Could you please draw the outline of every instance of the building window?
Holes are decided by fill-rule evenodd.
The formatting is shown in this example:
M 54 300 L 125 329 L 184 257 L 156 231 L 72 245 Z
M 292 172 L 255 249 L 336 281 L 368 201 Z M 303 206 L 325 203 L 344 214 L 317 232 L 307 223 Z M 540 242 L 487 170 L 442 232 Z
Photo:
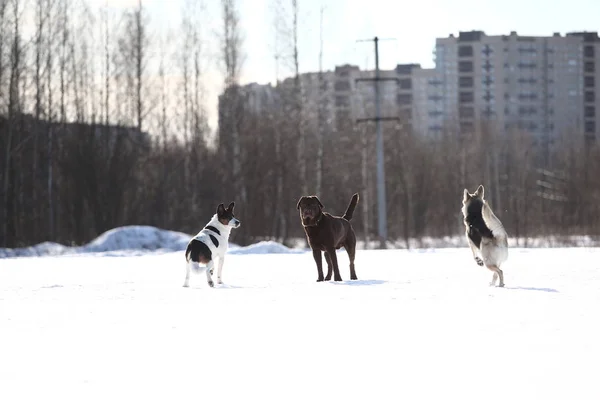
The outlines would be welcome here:
M 585 94 L 585 102 L 595 102 L 595 93 L 592 91 L 586 91 Z
M 518 97 L 520 101 L 521 100 L 528 100 L 532 101 L 537 99 L 537 94 L 533 93 L 520 93 Z
M 459 112 L 459 116 L 461 119 L 464 118 L 474 118 L 475 114 L 474 112 L 474 108 L 470 107 L 460 107 Z
M 471 61 L 460 61 L 459 64 L 459 72 L 465 73 L 466 72 L 473 72 L 473 62 Z
M 474 81 L 473 77 L 469 76 L 463 76 L 459 78 L 459 87 L 464 88 L 468 88 L 473 87 Z
M 483 110 L 483 112 L 484 116 L 489 118 L 495 115 L 495 111 L 489 107 Z
M 412 103 L 412 98 L 411 94 L 398 94 L 397 97 L 397 104 L 400 105 L 408 105 Z
M 584 47 L 584 56 L 587 57 L 594 57 L 594 46 L 589 45 Z
M 594 62 L 585 62 L 584 71 L 587 73 L 594 73 L 595 71 L 595 67 Z
M 594 76 L 586 76 L 584 79 L 584 86 L 587 88 L 592 88 L 596 85 L 595 84 Z
M 350 82 L 348 81 L 336 81 L 334 85 L 335 92 L 336 91 L 348 91 L 351 89 Z
M 585 118 L 594 118 L 595 116 L 595 107 L 591 106 L 586 106 L 585 109 L 584 114 Z
M 460 128 L 462 133 L 471 132 L 473 131 L 474 127 L 474 126 L 473 122 L 469 121 L 465 121 L 460 123 Z
M 520 116 L 524 116 L 533 115 L 537 113 L 537 110 L 533 107 L 519 107 L 519 114 Z
M 519 78 L 518 81 L 518 83 L 523 84 L 536 84 L 537 82 L 538 81 L 534 78 Z M 547 83 L 551 83 L 550 81 Z
M 585 124 L 585 132 L 588 133 L 595 133 L 595 121 L 586 121 Z
M 460 92 L 459 101 L 461 103 L 472 103 L 474 100 L 474 96 L 473 92 Z
M 473 55 L 473 46 L 469 45 L 462 45 L 464 46 L 459 46 L 458 51 L 458 56 L 461 57 L 472 57 Z
M 527 63 L 523 62 L 519 62 L 517 66 L 522 69 L 532 69 L 536 67 L 536 64 L 532 62 Z
M 486 55 L 484 56 L 489 56 L 493 51 L 490 47 L 489 45 L 485 45 L 482 51 L 482 54 Z
M 536 53 L 536 49 L 534 48 L 519 48 L 518 50 L 520 54 L 534 54 Z
M 412 81 L 410 78 L 406 78 L 404 79 L 400 79 L 399 81 L 399 85 L 400 89 L 411 89 L 412 87 Z
M 349 107 L 350 104 L 349 97 L 345 96 L 336 96 L 335 103 L 337 108 L 338 107 Z

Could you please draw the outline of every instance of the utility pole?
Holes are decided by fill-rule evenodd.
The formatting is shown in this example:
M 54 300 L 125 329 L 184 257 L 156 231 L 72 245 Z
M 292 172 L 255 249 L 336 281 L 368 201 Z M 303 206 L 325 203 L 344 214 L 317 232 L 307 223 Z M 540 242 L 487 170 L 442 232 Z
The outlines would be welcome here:
M 374 39 L 360 40 L 358 41 L 374 41 L 375 47 L 375 78 L 358 78 L 355 82 L 364 81 L 373 81 L 375 90 L 375 112 L 376 114 L 374 118 L 363 118 L 355 120 L 357 123 L 373 121 L 376 123 L 376 142 L 377 164 L 377 191 L 378 213 L 378 234 L 380 242 L 380 248 L 384 250 L 387 246 L 387 221 L 385 175 L 383 144 L 383 139 L 381 121 L 399 121 L 398 117 L 381 117 L 381 104 L 379 82 L 392 80 L 398 82 L 399 78 L 381 78 L 379 67 L 379 53 L 378 44 L 380 40 L 387 40 L 385 39 L 380 39 L 376 36 Z

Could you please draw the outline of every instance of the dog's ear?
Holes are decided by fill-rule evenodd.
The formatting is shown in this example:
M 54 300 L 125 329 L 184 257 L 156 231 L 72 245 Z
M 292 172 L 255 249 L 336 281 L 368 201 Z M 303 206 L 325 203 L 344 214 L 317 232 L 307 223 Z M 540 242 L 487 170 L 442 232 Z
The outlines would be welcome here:
M 463 199 L 463 203 L 466 203 L 469 199 L 471 197 L 467 189 L 464 189 Z
M 305 197 L 306 196 L 302 196 L 299 200 L 297 204 L 297 209 L 301 208 L 300 207 L 300 204 Z
M 482 199 L 483 199 L 484 195 L 484 189 L 483 185 L 479 185 L 475 194 Z
M 235 206 L 235 204 L 236 203 L 232 202 L 228 205 L 227 210 L 232 212 Z
M 319 197 L 314 196 L 318 203 L 321 209 L 325 208 L 324 207 L 323 205 L 318 198 Z
M 224 204 L 222 203 L 220 203 L 217 208 L 217 214 L 220 215 L 224 214 L 225 212 Z

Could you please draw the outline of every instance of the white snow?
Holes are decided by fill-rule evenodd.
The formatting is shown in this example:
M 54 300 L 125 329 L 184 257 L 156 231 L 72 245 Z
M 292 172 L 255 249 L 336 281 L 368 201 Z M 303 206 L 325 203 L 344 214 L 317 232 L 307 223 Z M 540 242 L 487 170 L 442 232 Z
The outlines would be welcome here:
M 184 251 L 192 235 L 180 232 L 164 230 L 150 226 L 126 226 L 109 230 L 86 245 L 70 247 L 50 242 L 46 242 L 30 247 L 12 249 L 0 248 L 0 258 L 67 255 L 75 255 L 85 253 L 101 253 L 105 256 L 130 256 L 178 251 Z M 270 241 L 263 241 L 246 247 L 242 247 L 230 242 L 228 251 L 237 254 L 247 254 L 252 253 L 261 254 L 298 253 L 306 250 L 291 249 L 278 243 Z
M 192 235 L 180 232 L 164 230 L 150 226 L 138 226 L 134 225 L 121 227 L 109 230 L 88 244 L 81 246 L 72 247 L 50 242 L 45 242 L 34 246 L 13 249 L 5 248 L 0 248 L 0 259 L 5 258 L 41 256 L 74 255 L 85 253 L 101 253 L 105 256 L 131 256 L 180 251 L 185 250 L 188 242 L 196 232 Z M 268 240 L 264 240 L 251 245 L 242 247 L 229 242 L 228 254 L 297 254 L 307 252 L 306 239 L 302 237 L 291 240 L 294 244 L 292 249 L 280 243 Z M 526 246 L 532 248 L 547 247 L 591 247 L 600 246 L 598 238 L 587 236 L 549 236 L 528 238 Z M 411 238 L 408 242 L 411 249 L 451 248 L 462 248 L 466 245 L 464 235 L 438 238 L 425 237 L 417 239 Z M 405 249 L 407 245 L 405 240 L 388 241 L 388 247 L 394 249 Z M 358 249 L 374 249 L 379 247 L 379 242 L 373 241 L 366 244 L 359 240 L 357 244 Z M 509 246 L 513 247 L 525 244 L 525 239 L 509 238 Z
M 473 262 L 467 247 L 457 249 L 416 251 L 396 250 L 359 250 L 356 262 L 359 281 L 315 283 L 316 269 L 311 254 L 228 254 L 224 268 L 224 287 L 208 288 L 204 275 L 192 275 L 189 290 L 181 287 L 184 277 L 183 251 L 106 258 L 100 253 L 72 254 L 68 256 L 28 257 L 0 259 L 0 399 L 293 399 L 600 399 L 600 269 L 597 262 L 600 248 L 512 249 L 505 270 L 506 288 L 488 288 L 491 273 Z M 346 253 L 338 252 L 342 278 L 349 278 Z

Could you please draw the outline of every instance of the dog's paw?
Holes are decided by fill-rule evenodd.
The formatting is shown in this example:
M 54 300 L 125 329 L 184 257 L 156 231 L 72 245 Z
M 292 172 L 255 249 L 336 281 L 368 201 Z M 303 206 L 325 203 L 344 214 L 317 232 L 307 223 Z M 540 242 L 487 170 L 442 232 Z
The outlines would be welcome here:
M 220 285 L 224 284 L 223 283 L 223 281 L 221 280 L 217 280 L 217 282 L 216 283 Z
M 482 266 L 484 266 L 484 263 L 482 259 L 478 257 L 475 257 L 475 262 L 476 260 L 477 265 Z
M 186 288 L 190 286 L 189 285 L 188 283 L 184 283 L 182 287 Z
M 209 281 L 208 284 L 211 288 L 214 287 L 214 282 L 213 281 Z
M 324 279 L 321 277 L 320 277 L 315 281 L 318 282 L 322 282 Z

